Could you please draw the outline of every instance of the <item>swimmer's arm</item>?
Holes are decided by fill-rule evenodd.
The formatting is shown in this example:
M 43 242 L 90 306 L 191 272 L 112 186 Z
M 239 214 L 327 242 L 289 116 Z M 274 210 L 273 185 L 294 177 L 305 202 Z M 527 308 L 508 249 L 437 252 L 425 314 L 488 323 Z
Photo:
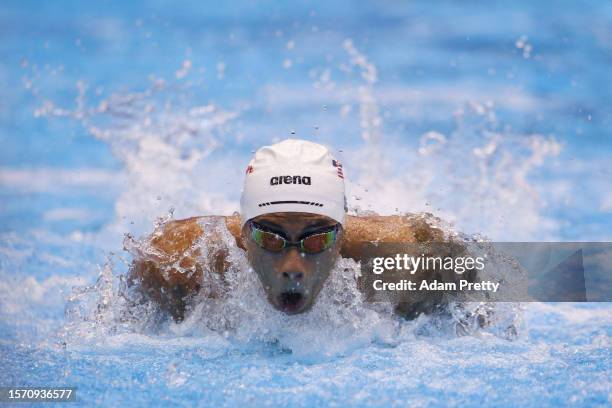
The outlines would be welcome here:
M 421 215 L 404 215 L 382 216 L 347 216 L 341 253 L 342 257 L 354 259 L 359 262 L 363 262 L 374 257 L 394 257 L 397 251 L 396 246 L 377 245 L 362 245 L 368 242 L 399 244 L 445 243 L 431 247 L 436 251 L 435 256 L 457 255 L 463 252 L 464 246 L 445 236 L 442 230 L 434 225 L 435 219 Z M 396 312 L 408 318 L 414 318 L 423 313 L 432 313 L 438 311 L 442 305 L 442 298 L 433 292 L 424 296 L 418 296 L 411 292 L 406 292 L 397 297 Z M 438 271 L 435 275 L 421 271 L 412 274 L 407 271 L 403 270 L 386 274 L 386 282 L 392 282 L 407 279 L 415 281 L 434 279 L 444 282 L 455 282 L 459 277 L 453 272 Z M 463 278 L 472 280 L 475 276 L 470 273 L 464 273 Z M 362 281 L 358 278 L 358 285 L 363 285 Z
M 132 282 L 139 282 L 142 290 L 154 300 L 158 302 L 162 308 L 170 312 L 176 320 L 182 320 L 188 299 L 201 289 L 203 275 L 202 264 L 222 276 L 226 266 L 226 251 L 221 249 L 212 254 L 205 260 L 201 259 L 200 245 L 196 245 L 197 241 L 203 239 L 213 240 L 218 239 L 213 232 L 206 233 L 205 228 L 206 222 L 216 222 L 220 220 L 225 220 L 228 230 L 235 236 L 240 227 L 238 217 L 212 217 L 196 217 L 168 222 L 160 226 L 144 241 L 144 245 L 130 245 L 129 249 L 135 257 L 130 270 L 130 277 Z M 237 245 L 242 246 L 239 239 Z

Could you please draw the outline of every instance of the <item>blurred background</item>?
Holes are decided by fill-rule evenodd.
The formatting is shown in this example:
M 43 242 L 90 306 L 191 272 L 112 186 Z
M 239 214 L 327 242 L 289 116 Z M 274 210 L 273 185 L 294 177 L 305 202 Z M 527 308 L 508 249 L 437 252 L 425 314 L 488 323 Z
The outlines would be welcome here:
M 612 200 L 609 190 L 610 127 L 612 87 L 606 86 L 611 64 L 611 6 L 599 1 L 547 2 L 441 2 L 434 7 L 427 2 L 235 2 L 212 6 L 193 1 L 174 6 L 165 2 L 101 2 L 94 4 L 62 1 L 52 3 L 4 2 L 1 11 L 0 107 L 2 230 L 20 232 L 39 229 L 61 232 L 95 232 L 125 216 L 140 227 L 128 227 L 143 232 L 152 218 L 175 208 L 175 216 L 236 211 L 245 165 L 255 148 L 290 136 L 327 143 L 345 164 L 351 208 L 389 213 L 400 211 L 430 211 L 469 233 L 481 233 L 497 240 L 609 240 Z

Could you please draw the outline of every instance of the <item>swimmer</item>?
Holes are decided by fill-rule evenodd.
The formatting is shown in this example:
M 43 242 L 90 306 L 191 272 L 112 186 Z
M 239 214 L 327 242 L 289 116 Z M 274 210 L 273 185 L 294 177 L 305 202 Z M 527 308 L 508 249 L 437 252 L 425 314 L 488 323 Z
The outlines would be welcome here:
M 273 307 L 287 314 L 305 313 L 312 307 L 339 257 L 345 257 L 360 261 L 366 258 L 359 245 L 364 242 L 415 243 L 445 241 L 444 234 L 423 216 L 409 215 L 380 216 L 376 215 L 358 216 L 347 215 L 343 168 L 325 146 L 303 140 L 288 139 L 276 144 L 260 148 L 248 165 L 240 203 L 240 215 L 196 217 L 168 222 L 158 227 L 148 239 L 148 251 L 137 252 L 131 268 L 131 282 L 136 283 L 178 321 L 183 319 L 191 298 L 203 288 L 203 269 L 207 268 L 222 277 L 229 264 L 227 247 L 207 254 L 206 260 L 202 261 L 199 245 L 193 245 L 202 239 L 217 243 L 222 241 L 209 226 L 222 221 L 235 240 L 235 245 L 246 252 L 248 261 L 261 282 L 269 302 Z M 440 306 L 441 298 L 430 295 L 426 298 L 404 298 L 395 306 L 398 313 L 409 318 L 434 311 Z M 213 298 L 220 294 L 209 293 Z

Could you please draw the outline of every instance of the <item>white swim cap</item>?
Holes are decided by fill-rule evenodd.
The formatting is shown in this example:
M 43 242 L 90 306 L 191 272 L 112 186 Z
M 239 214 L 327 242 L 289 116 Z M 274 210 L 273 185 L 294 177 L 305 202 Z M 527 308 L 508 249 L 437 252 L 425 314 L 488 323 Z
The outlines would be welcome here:
M 304 212 L 325 215 L 344 225 L 346 209 L 345 191 L 343 170 L 341 164 L 333 158 L 329 150 L 322 145 L 303 140 L 288 139 L 273 145 L 261 147 L 256 153 L 246 169 L 246 176 L 241 198 L 241 226 L 258 215 L 282 212 Z

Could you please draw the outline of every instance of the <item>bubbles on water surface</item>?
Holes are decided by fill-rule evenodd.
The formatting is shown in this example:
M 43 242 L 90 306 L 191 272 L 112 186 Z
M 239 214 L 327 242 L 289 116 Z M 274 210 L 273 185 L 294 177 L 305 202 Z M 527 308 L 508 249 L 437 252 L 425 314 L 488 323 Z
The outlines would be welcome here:
M 533 46 L 528 42 L 528 38 L 526 35 L 522 35 L 516 40 L 515 45 L 517 49 L 522 50 L 522 54 L 523 58 L 527 59 L 530 58 L 531 54 L 533 50 Z

